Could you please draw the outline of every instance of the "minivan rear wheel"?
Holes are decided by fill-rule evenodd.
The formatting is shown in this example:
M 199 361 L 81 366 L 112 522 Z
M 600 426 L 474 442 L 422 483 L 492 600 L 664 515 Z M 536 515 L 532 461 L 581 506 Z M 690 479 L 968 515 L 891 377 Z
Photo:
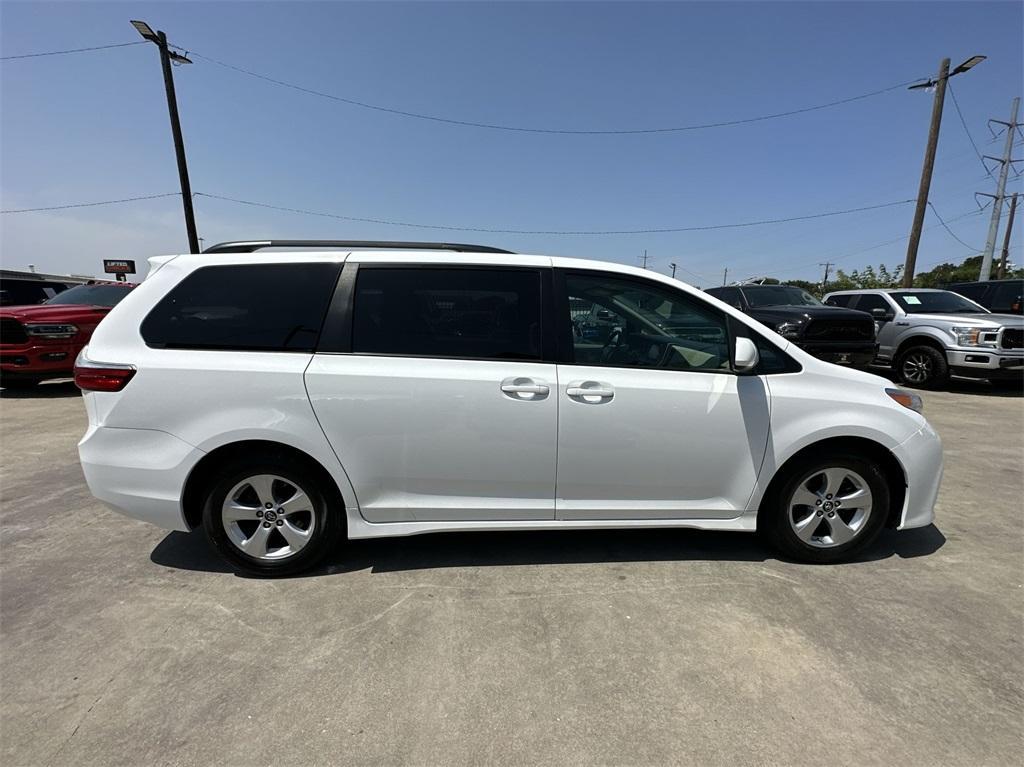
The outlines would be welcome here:
M 760 527 L 774 545 L 790 558 L 811 563 L 833 563 L 848 560 L 871 544 L 884 527 L 889 508 L 890 496 L 888 482 L 881 466 L 853 454 L 836 453 L 802 461 L 787 472 L 787 476 L 762 511 L 768 515 Z
M 207 492 L 203 508 L 203 528 L 210 542 L 231 565 L 248 574 L 267 576 L 291 575 L 313 567 L 333 549 L 343 529 L 343 513 L 338 509 L 332 509 L 328 500 L 332 495 L 318 476 L 303 464 L 287 456 L 261 456 L 250 460 L 238 459 L 223 467 Z

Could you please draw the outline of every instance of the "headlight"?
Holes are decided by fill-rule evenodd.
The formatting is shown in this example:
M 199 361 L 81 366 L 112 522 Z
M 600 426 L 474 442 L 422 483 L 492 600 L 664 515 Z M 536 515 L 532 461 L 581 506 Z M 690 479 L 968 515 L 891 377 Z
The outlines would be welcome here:
M 784 322 L 779 324 L 775 328 L 776 332 L 787 338 L 799 338 L 802 324 L 798 322 Z
M 950 331 L 957 343 L 957 345 L 975 347 L 988 347 L 995 348 L 999 330 L 973 327 L 952 327 Z
M 78 332 L 78 327 L 72 324 L 25 323 L 24 327 L 27 334 L 38 338 L 51 339 L 67 339 L 75 336 Z
M 916 412 L 923 413 L 923 403 L 922 399 L 919 395 L 900 389 L 888 388 L 884 390 L 888 396 L 901 405 Z

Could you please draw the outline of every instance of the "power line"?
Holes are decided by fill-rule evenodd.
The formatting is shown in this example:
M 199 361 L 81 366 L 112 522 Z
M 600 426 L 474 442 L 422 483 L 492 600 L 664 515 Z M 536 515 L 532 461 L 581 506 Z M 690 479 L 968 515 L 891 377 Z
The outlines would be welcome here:
M 956 235 L 942 218 L 931 201 L 929 199 L 928 204 L 934 214 L 939 221 L 941 225 L 950 235 L 954 239 L 962 245 L 972 251 L 976 253 L 981 251 L 981 249 L 972 247 L 966 243 Z
M 350 221 L 416 228 L 498 234 L 551 235 L 579 236 L 592 235 L 621 235 L 688 232 L 740 228 L 829 217 L 911 203 L 913 199 L 900 200 L 871 206 L 783 218 L 713 225 L 619 230 L 534 230 L 425 224 L 373 218 L 351 216 L 294 208 L 200 192 L 196 192 L 195 196 L 211 198 L 255 207 Z
M 679 132 L 734 126 L 780 118 L 828 108 L 872 97 L 902 88 L 918 80 L 912 80 L 869 92 L 822 104 L 781 112 L 747 118 L 709 123 L 667 127 L 636 129 L 562 129 L 527 127 L 478 122 L 444 117 L 373 104 L 328 93 L 265 75 L 197 53 L 179 46 L 170 46 L 191 56 L 236 72 L 280 86 L 311 95 L 366 109 L 422 120 L 467 127 L 514 132 L 571 135 L 628 135 Z
M 874 244 L 858 250 L 846 253 L 832 258 L 834 262 L 843 260 L 893 244 L 905 241 L 909 239 L 910 235 L 908 234 L 879 243 Z M 773 274 L 782 274 L 789 273 L 817 265 L 817 262 L 812 262 L 797 265 L 774 271 Z M 973 210 L 958 215 L 950 219 L 949 222 L 954 222 L 971 216 L 980 215 L 982 210 Z M 921 231 L 929 231 L 939 227 L 943 224 L 936 224 L 930 227 L 926 227 Z
M 143 44 L 146 41 L 136 41 L 123 43 L 64 50 L 43 52 L 9 56 L 0 56 L 0 60 L 10 60 L 69 54 L 102 50 L 126 47 Z
M 951 83 L 947 82 L 947 87 L 949 91 L 957 113 L 964 130 L 970 142 L 975 154 L 985 170 L 986 174 L 990 177 L 992 176 L 991 172 L 985 163 L 982 155 L 978 148 L 968 127 L 966 121 L 960 108 Z
M 133 197 L 120 199 L 58 205 L 24 209 L 0 210 L 0 214 L 8 214 L 27 213 L 49 211 L 100 206 L 138 201 L 180 196 L 179 192 L 170 193 Z

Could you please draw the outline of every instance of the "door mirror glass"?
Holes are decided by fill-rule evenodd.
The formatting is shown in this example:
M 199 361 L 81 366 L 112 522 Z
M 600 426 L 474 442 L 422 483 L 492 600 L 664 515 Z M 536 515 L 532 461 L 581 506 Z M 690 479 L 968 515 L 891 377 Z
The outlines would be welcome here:
M 736 339 L 733 363 L 734 369 L 738 372 L 748 372 L 754 369 L 760 360 L 758 349 L 755 344 L 751 339 L 744 337 L 738 337 Z

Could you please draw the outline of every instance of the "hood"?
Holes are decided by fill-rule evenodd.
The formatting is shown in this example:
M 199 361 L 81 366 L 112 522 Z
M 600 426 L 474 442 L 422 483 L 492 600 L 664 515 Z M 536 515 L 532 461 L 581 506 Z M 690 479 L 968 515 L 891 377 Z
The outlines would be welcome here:
M 826 319 L 858 321 L 873 321 L 872 316 L 868 313 L 842 307 L 826 306 L 780 306 L 752 307 L 748 310 L 750 315 L 762 320 L 768 319 L 780 322 L 796 320 L 805 321 L 812 319 Z
M 1024 328 L 1024 316 L 1004 314 L 984 313 L 937 313 L 931 314 L 921 313 L 907 315 L 912 321 L 918 321 L 957 324 L 962 324 L 970 326 L 989 327 L 1003 326 Z
M 0 309 L 0 317 L 13 318 L 23 322 L 57 322 L 62 321 L 73 322 L 77 319 L 93 318 L 104 315 L 110 311 L 110 307 L 76 304 L 39 304 L 41 305 L 7 306 Z

